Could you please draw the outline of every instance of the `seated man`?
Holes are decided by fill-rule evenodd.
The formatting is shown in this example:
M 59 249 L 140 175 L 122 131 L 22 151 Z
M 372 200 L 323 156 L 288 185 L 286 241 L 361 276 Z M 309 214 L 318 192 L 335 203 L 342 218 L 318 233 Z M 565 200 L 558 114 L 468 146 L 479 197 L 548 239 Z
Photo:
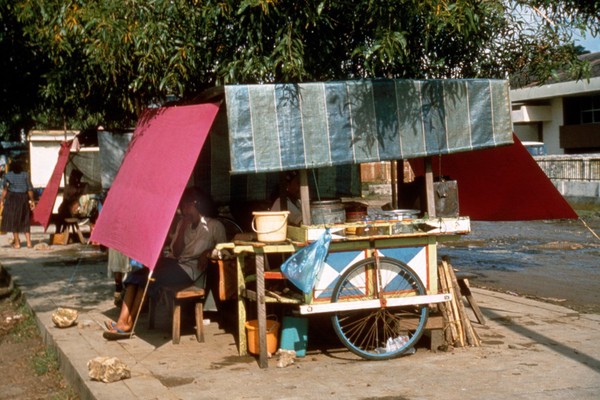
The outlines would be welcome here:
M 217 244 L 226 241 L 225 227 L 216 218 L 216 210 L 210 197 L 195 188 L 187 188 L 180 201 L 181 219 L 178 223 L 172 240 L 170 244 L 170 251 L 165 257 L 161 257 L 157 263 L 152 276 L 153 280 L 150 285 L 148 291 L 149 296 L 156 296 L 162 286 L 178 291 L 194 284 L 199 287 L 204 287 L 206 282 L 206 268 L 208 261 L 207 255 L 212 251 Z M 117 323 L 107 322 L 108 331 L 104 332 L 104 337 L 108 339 L 116 339 L 129 337 L 136 317 L 143 301 L 143 293 L 149 270 L 145 268 L 140 268 L 128 276 L 124 283 L 126 287 L 125 297 Z
M 58 213 L 56 221 L 56 232 L 59 233 L 65 229 L 65 220 L 68 218 L 72 218 L 78 215 L 80 208 L 79 199 L 87 190 L 88 185 L 82 181 L 83 173 L 77 169 L 73 169 L 70 173 L 68 183 L 64 190 L 62 202 L 58 209 Z

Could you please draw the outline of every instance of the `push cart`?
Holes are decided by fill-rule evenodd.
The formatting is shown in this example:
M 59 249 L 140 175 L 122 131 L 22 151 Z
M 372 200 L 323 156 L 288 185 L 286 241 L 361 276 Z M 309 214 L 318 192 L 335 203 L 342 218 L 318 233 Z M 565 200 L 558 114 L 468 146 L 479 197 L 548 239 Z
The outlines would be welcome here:
M 341 341 L 349 350 L 361 357 L 371 360 L 382 360 L 397 357 L 413 347 L 424 332 L 429 312 L 429 305 L 450 300 L 450 294 L 437 292 L 437 243 L 470 232 L 470 225 L 468 217 L 379 221 L 375 223 L 358 222 L 325 226 L 288 226 L 288 240 L 280 243 L 266 243 L 240 240 L 219 245 L 219 249 L 229 249 L 236 257 L 238 280 L 238 342 L 241 355 L 246 354 L 246 332 L 244 327 L 247 300 L 256 301 L 257 307 L 260 366 L 267 366 L 266 337 L 266 303 L 282 303 L 296 306 L 301 314 L 306 316 L 325 313 L 330 315 L 334 330 Z M 324 266 L 311 292 L 303 297 L 285 297 L 265 289 L 265 280 L 279 276 L 278 272 L 264 271 L 264 257 L 269 254 L 292 254 L 324 233 L 328 228 L 333 234 Z M 256 289 L 248 287 L 244 273 L 248 256 L 255 256 Z M 362 229 L 366 232 L 361 236 L 346 233 Z
M 444 219 L 436 214 L 432 158 L 439 155 L 512 144 L 508 82 L 500 80 L 365 80 L 299 84 L 225 86 L 225 94 L 231 173 L 251 174 L 260 172 L 300 170 L 303 223 L 300 227 L 288 226 L 287 241 L 280 243 L 264 243 L 252 241 L 236 241 L 220 246 L 232 250 L 237 259 L 239 306 L 239 346 L 241 355 L 245 353 L 245 299 L 252 299 L 257 303 L 261 366 L 266 366 L 265 331 L 265 303 L 272 301 L 296 303 L 301 314 L 329 313 L 336 333 L 349 350 L 366 359 L 388 359 L 402 354 L 412 347 L 423 333 L 431 304 L 450 300 L 449 294 L 437 292 L 437 243 L 470 232 L 469 218 L 456 215 Z M 349 223 L 317 225 L 311 223 L 311 191 L 309 187 L 310 171 L 327 166 L 356 165 L 367 162 L 389 161 L 400 164 L 406 159 L 422 159 L 425 169 L 420 218 L 401 220 L 379 218 Z M 333 236 L 323 269 L 311 293 L 303 299 L 276 299 L 265 293 L 264 280 L 271 273 L 263 271 L 265 254 L 274 253 L 291 254 L 319 237 L 327 227 Z M 256 291 L 248 289 L 243 275 L 245 258 L 250 254 L 256 256 Z M 393 206 L 397 208 L 397 197 L 402 179 L 392 186 Z

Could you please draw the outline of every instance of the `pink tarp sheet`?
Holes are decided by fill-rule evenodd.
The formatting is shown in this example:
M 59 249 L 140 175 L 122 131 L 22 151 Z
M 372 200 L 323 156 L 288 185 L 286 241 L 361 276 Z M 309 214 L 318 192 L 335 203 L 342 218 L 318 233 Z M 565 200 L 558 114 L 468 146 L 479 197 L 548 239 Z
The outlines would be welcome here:
M 515 135 L 514 144 L 490 149 L 459 153 L 441 156 L 441 160 L 435 158 L 432 164 L 434 176 L 446 176 L 458 182 L 458 190 L 460 215 L 469 216 L 471 220 L 484 221 L 516 221 L 558 219 L 578 219 L 577 214 L 563 197 Z M 422 163 L 410 162 L 417 176 L 423 174 Z
M 73 142 L 70 141 L 66 142 L 62 142 L 57 162 L 48 183 L 45 188 L 37 204 L 32 216 L 32 224 L 38 224 L 44 227 L 44 231 L 46 231 L 49 224 L 52 212 L 57 196 L 63 174 L 64 171 L 69 158 L 71 143 Z
M 153 269 L 161 253 L 163 245 L 182 193 L 189 179 L 195 164 L 218 110 L 219 105 L 211 103 L 197 105 L 160 108 L 146 111 L 139 120 L 125 157 L 106 199 L 92 234 L 90 240 L 117 250 Z

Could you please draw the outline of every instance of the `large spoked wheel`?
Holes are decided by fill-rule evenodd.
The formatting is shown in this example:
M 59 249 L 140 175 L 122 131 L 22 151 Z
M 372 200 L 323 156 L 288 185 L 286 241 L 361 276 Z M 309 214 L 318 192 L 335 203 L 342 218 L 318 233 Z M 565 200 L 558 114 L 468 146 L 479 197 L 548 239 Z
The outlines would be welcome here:
M 381 257 L 377 258 L 371 257 L 352 265 L 339 279 L 333 291 L 332 302 L 357 302 L 356 309 L 336 312 L 331 318 L 335 332 L 346 347 L 358 356 L 371 360 L 384 360 L 400 356 L 415 345 L 423 333 L 429 312 L 426 304 L 387 307 L 387 300 L 397 298 L 427 294 L 425 287 L 414 271 L 407 265 L 393 258 Z M 360 300 L 380 300 L 381 308 L 360 309 Z

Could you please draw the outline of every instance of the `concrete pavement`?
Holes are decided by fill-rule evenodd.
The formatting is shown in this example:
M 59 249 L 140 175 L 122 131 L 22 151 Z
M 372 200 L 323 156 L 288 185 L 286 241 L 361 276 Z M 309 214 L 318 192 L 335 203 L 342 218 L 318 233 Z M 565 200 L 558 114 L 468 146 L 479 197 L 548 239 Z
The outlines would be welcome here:
M 178 346 L 171 343 L 169 321 L 165 312 L 154 330 L 148 330 L 147 314 L 142 314 L 134 338 L 117 342 L 109 342 L 102 338 L 103 321 L 117 318 L 117 310 L 112 303 L 113 283 L 106 275 L 106 256 L 95 247 L 84 245 L 51 246 L 50 250 L 10 249 L 5 237 L 1 237 L 0 261 L 24 293 L 28 304 L 34 312 L 43 337 L 48 344 L 57 348 L 63 374 L 83 399 L 304 399 L 308 398 L 355 399 L 507 399 L 600 399 L 600 315 L 578 313 L 566 308 L 511 295 L 477 289 L 472 290 L 488 322 L 485 326 L 473 323 L 483 342 L 482 347 L 456 349 L 451 352 L 431 352 L 425 347 L 418 347 L 415 355 L 382 362 L 369 362 L 358 358 L 344 348 L 339 341 L 329 339 L 331 331 L 314 329 L 322 321 L 310 322 L 308 355 L 287 368 L 277 368 L 275 359 L 271 359 L 269 369 L 259 369 L 255 357 L 238 357 L 234 335 L 216 322 L 219 314 L 206 314 L 212 321 L 206 328 L 206 343 L 196 343 L 191 324 L 187 327 Z M 95 382 L 88 377 L 87 361 L 99 356 L 117 356 L 130 367 L 133 377 L 114 383 Z M 79 312 L 78 327 L 56 329 L 50 318 L 57 307 L 76 308 Z M 48 235 L 34 229 L 34 244 L 47 239 Z

